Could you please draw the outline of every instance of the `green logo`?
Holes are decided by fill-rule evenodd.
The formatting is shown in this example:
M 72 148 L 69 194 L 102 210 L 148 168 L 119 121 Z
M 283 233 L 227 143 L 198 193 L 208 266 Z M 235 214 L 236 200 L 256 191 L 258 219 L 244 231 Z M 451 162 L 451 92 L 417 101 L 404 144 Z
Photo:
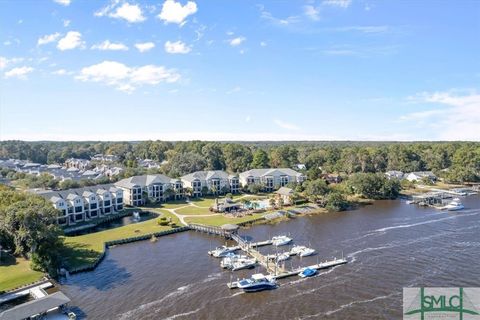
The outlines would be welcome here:
M 466 320 L 471 319 L 480 319 L 479 305 L 480 303 L 480 288 L 404 288 L 404 319 L 452 319 Z

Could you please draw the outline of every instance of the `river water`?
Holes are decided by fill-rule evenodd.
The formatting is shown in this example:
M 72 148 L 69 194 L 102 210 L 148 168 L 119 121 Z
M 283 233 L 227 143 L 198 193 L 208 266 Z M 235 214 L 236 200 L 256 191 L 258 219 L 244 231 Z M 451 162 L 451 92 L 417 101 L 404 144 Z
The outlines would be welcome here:
M 399 319 L 402 315 L 402 288 L 410 286 L 467 287 L 480 286 L 480 196 L 472 196 L 461 199 L 467 209 L 457 212 L 446 212 L 428 208 L 419 208 L 401 201 L 378 201 L 374 204 L 351 211 L 296 218 L 273 225 L 260 225 L 240 231 L 258 242 L 280 234 L 290 234 L 297 244 L 309 245 L 317 250 L 318 255 L 306 258 L 292 257 L 286 266 L 310 265 L 322 260 L 343 254 L 349 258 L 348 264 L 321 271 L 315 278 L 303 279 L 295 277 L 280 280 L 280 287 L 275 290 L 249 294 L 226 288 L 232 273 L 220 269 L 218 260 L 207 255 L 207 251 L 224 243 L 221 238 L 193 232 L 186 232 L 160 238 L 157 242 L 139 242 L 112 248 L 105 259 L 95 271 L 72 276 L 62 284 L 61 288 L 72 300 L 72 304 L 81 318 L 96 319 L 363 319 Z M 253 274 L 253 269 L 234 273 L 235 278 Z M 273 247 L 264 247 L 264 252 L 273 252 Z

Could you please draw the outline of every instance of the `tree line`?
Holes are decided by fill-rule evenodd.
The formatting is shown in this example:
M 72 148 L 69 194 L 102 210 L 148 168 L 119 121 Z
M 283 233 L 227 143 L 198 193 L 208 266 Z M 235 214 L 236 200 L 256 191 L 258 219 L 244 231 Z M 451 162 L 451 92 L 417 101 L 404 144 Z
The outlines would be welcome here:
M 254 168 L 283 167 L 292 167 L 299 163 L 306 164 L 308 178 L 316 178 L 320 173 L 335 172 L 350 175 L 354 173 L 376 173 L 394 170 L 406 172 L 430 170 L 450 182 L 480 181 L 480 142 L 412 142 L 408 143 L 390 142 L 217 142 L 198 141 L 178 142 L 154 141 L 128 142 L 43 142 L 1 141 L 0 146 L 0 158 L 11 158 L 22 159 L 40 163 L 62 163 L 70 157 L 89 159 L 93 155 L 99 153 L 116 155 L 127 169 L 125 176 L 134 173 L 143 173 L 147 171 L 138 167 L 137 158 L 154 160 L 165 163 L 160 170 L 153 171 L 176 177 L 199 170 L 224 170 L 235 173 Z

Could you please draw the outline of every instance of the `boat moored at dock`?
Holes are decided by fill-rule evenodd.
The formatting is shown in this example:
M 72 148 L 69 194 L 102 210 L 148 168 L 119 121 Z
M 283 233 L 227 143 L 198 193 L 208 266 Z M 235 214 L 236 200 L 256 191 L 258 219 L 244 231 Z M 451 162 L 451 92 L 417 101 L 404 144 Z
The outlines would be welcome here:
M 292 240 L 290 237 L 286 236 L 274 236 L 272 239 L 272 244 L 275 246 L 281 246 L 289 244 Z
M 218 258 L 226 257 L 228 254 L 233 252 L 239 249 L 238 247 L 228 247 L 224 245 L 225 246 L 218 247 L 214 250 L 208 252 L 208 254 Z
M 274 289 L 278 286 L 276 281 L 273 277 L 268 275 L 266 276 L 262 274 L 254 274 L 249 278 L 241 280 L 237 282 L 237 286 L 245 292 L 254 292 Z
M 460 201 L 460 199 L 456 198 L 452 200 L 452 201 L 442 208 L 443 209 L 450 211 L 457 211 L 462 210 L 465 208 L 463 204 Z
M 305 278 L 314 276 L 317 272 L 317 270 L 312 268 L 306 267 L 308 268 L 305 268 L 298 274 L 300 277 Z

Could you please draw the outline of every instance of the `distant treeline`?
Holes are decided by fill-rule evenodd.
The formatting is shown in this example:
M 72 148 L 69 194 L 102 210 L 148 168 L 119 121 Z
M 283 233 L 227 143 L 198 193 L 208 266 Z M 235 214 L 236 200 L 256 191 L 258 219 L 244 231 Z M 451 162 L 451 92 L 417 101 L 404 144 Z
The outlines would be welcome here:
M 132 171 L 137 170 L 136 158 L 169 161 L 162 167 L 161 172 L 174 177 L 198 170 L 208 169 L 215 170 L 226 170 L 230 172 L 239 172 L 253 168 L 282 167 L 292 167 L 300 162 L 307 166 L 307 175 L 314 179 L 323 172 L 333 172 L 349 174 L 361 172 L 366 173 L 384 172 L 388 170 L 398 170 L 406 172 L 429 170 L 451 182 L 480 181 L 480 142 L 353 142 L 343 141 L 321 142 L 214 142 L 199 141 L 179 142 L 153 141 L 131 142 L 45 142 L 1 141 L 0 146 L 0 158 L 13 158 L 48 164 L 55 163 L 62 163 L 70 157 L 89 159 L 92 155 L 99 153 L 117 155 L 121 163 Z

